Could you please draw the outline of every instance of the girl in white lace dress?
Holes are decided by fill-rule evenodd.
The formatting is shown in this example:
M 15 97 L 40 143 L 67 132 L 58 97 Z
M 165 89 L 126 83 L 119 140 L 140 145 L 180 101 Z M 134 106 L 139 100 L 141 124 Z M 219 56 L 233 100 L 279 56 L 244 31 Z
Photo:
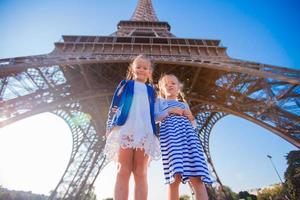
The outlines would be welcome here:
M 147 178 L 147 170 L 149 159 L 160 159 L 160 147 L 158 139 L 156 135 L 156 130 L 154 115 L 155 91 L 151 84 L 152 76 L 152 63 L 145 57 L 139 54 L 133 61 L 128 70 L 126 80 L 121 81 L 115 92 L 110 109 L 107 124 L 107 140 L 104 152 L 108 160 L 116 160 L 118 163 L 118 169 L 114 193 L 114 200 L 128 200 L 128 195 L 129 181 L 131 173 L 133 173 L 135 182 L 134 199 L 141 199 L 146 200 L 148 191 Z

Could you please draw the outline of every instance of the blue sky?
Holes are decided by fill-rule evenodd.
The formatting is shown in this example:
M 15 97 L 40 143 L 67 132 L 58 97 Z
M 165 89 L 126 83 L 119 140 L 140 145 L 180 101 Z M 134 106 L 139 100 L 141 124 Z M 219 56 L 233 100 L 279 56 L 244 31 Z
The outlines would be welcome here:
M 171 32 L 178 37 L 187 38 L 220 39 L 223 45 L 228 47 L 228 55 L 234 58 L 293 68 L 300 69 L 300 42 L 299 38 L 300 32 L 300 2 L 296 0 L 238 0 L 234 1 L 224 0 L 152 0 L 158 18 L 162 21 L 168 21 L 172 28 Z M 61 35 L 108 35 L 115 31 L 117 23 L 121 20 L 130 19 L 138 0 L 55 0 L 49 1 L 27 0 L 0 0 L 0 33 L 1 37 L 0 48 L 0 58 L 43 54 L 51 52 L 54 47 L 53 43 L 60 40 Z M 279 181 L 266 155 L 270 154 L 282 177 L 286 166 L 286 161 L 284 157 L 289 151 L 297 149 L 277 136 L 251 123 L 233 116 L 229 116 L 221 120 L 214 128 L 211 137 L 210 147 L 215 166 L 223 183 L 236 191 L 266 186 Z M 14 146 L 19 133 L 13 133 L 0 128 L 0 140 L 10 147 Z M 0 170 L 0 185 L 14 187 L 13 181 L 9 181 L 9 177 L 5 177 L 4 169 L 9 170 L 8 167 Z M 9 158 L 20 154 L 14 154 L 15 148 L 8 150 L 1 148 L 0 159 L 5 155 Z M 159 164 L 154 164 L 149 173 L 151 177 L 156 176 L 160 177 Z M 63 132 L 58 140 L 63 139 L 68 140 L 69 136 L 65 128 L 55 130 Z M 49 191 L 55 187 L 55 179 L 51 185 L 47 186 Z M 62 151 L 69 152 L 69 147 L 61 146 Z M 102 196 L 100 186 L 96 189 L 98 196 Z M 34 136 L 28 136 L 28 142 L 35 141 Z M 29 190 L 41 192 L 46 190 L 36 190 L 33 185 Z M 159 178 L 153 178 L 150 182 L 156 184 Z M 59 180 L 61 171 L 57 170 L 57 180 Z M 105 173 L 98 177 L 105 179 Z M 149 190 L 156 190 L 151 184 Z M 165 189 L 159 196 L 165 195 Z M 53 154 L 54 160 L 59 155 Z M 22 134 L 28 134 L 29 129 Z M 189 192 L 184 187 L 183 192 Z M 26 124 L 34 124 L 34 118 L 32 122 Z M 115 171 L 112 165 L 110 170 Z M 10 135 L 10 139 L 4 139 Z M 62 167 L 66 164 L 62 161 Z M 154 196 L 150 193 L 150 199 Z M 53 123 L 57 123 L 53 118 Z

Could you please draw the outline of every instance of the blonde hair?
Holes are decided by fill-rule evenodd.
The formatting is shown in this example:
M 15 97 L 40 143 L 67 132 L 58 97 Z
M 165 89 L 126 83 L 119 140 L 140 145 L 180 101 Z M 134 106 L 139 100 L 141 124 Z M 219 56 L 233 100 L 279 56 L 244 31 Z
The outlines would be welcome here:
M 185 96 L 183 90 L 183 83 L 179 81 L 179 79 L 173 74 L 163 74 L 160 78 L 158 82 L 158 89 L 159 87 L 158 97 L 165 98 L 166 98 L 166 96 L 163 91 L 165 81 L 166 77 L 172 77 L 176 79 L 178 83 L 179 89 L 179 91 L 177 97 L 178 100 L 186 103 Z
M 154 66 L 152 62 L 149 58 L 142 54 L 141 54 L 137 56 L 132 60 L 132 61 L 128 67 L 126 77 L 126 82 L 133 79 L 133 73 L 132 68 L 135 63 L 138 59 L 142 59 L 148 61 L 150 64 L 150 69 L 153 73 L 154 67 Z M 152 72 L 151 75 L 147 81 L 146 83 L 148 83 L 152 85 L 153 85 Z M 120 96 L 123 91 L 124 88 L 126 84 L 122 86 L 117 94 L 117 96 Z
M 130 65 L 129 64 L 127 72 L 126 77 L 127 82 L 128 80 L 132 80 L 133 79 L 133 75 L 132 68 L 134 64 L 135 64 L 138 59 L 142 59 L 148 61 L 150 64 L 150 69 L 153 73 L 154 67 L 152 61 L 147 57 L 145 55 L 141 54 L 137 56 L 132 60 L 132 61 Z M 147 83 L 153 84 L 152 72 L 151 75 L 147 81 Z

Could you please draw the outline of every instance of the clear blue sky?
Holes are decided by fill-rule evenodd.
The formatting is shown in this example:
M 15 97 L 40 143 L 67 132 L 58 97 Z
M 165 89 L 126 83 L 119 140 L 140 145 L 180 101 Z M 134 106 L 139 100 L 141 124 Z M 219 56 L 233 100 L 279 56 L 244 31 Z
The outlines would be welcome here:
M 227 47 L 229 56 L 240 59 L 293 68 L 300 69 L 300 2 L 296 0 L 238 0 L 234 1 L 224 0 L 153 0 L 154 7 L 158 18 L 162 21 L 168 21 L 172 28 L 171 32 L 178 37 L 212 39 L 220 39 L 223 45 Z M 55 0 L 49 1 L 27 0 L 0 0 L 0 34 L 1 38 L 0 47 L 0 58 L 43 54 L 51 52 L 54 47 L 53 43 L 60 40 L 61 35 L 108 35 L 116 30 L 116 24 L 121 20 L 126 20 L 130 18 L 137 4 L 137 0 Z M 223 183 L 229 186 L 235 191 L 266 186 L 279 181 L 266 155 L 270 154 L 282 177 L 286 166 L 286 161 L 284 157 L 289 151 L 297 149 L 277 136 L 251 123 L 233 116 L 229 116 L 223 119 L 217 124 L 212 133 L 210 147 L 215 166 Z M 0 170 L 0 185 L 6 186 L 7 177 Z M 156 165 L 150 174 L 161 173 L 156 170 L 160 165 Z M 4 142 L 14 146 L 13 138 Z M 32 187 L 31 191 L 42 191 Z M 2 130 L 0 128 L 0 139 L 7 131 L 1 135 Z M 4 154 L 11 153 L 16 147 Z M 96 187 L 97 193 L 101 193 L 99 188 Z M 55 185 L 50 187 L 48 191 L 52 189 Z

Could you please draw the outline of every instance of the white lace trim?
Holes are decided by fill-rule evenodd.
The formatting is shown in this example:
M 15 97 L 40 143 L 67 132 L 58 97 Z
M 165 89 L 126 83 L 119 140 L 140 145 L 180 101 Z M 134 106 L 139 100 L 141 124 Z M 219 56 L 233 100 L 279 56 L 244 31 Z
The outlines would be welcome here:
M 156 160 L 160 159 L 161 155 L 160 146 L 158 138 L 152 133 L 144 134 L 146 135 L 139 140 L 141 141 L 135 141 L 133 133 L 127 134 L 120 134 L 120 129 L 119 129 L 114 128 L 111 132 L 106 141 L 104 152 L 108 160 L 112 160 L 117 161 L 118 159 L 118 155 L 120 148 L 127 149 L 125 148 L 129 148 L 138 149 L 136 148 L 144 149 L 146 155 L 147 154 L 150 158 L 150 160 Z

